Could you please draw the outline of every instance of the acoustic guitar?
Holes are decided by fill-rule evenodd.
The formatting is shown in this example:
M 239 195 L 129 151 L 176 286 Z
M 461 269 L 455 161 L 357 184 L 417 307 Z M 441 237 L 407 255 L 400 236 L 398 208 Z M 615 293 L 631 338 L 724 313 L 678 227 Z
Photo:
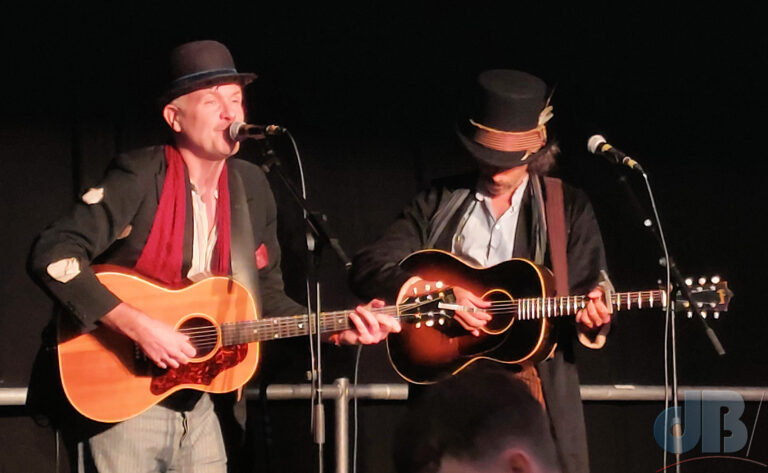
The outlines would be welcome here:
M 415 313 L 401 319 L 403 331 L 388 335 L 387 346 L 390 361 L 397 373 L 407 381 L 418 384 L 430 384 L 457 373 L 475 361 L 483 359 L 509 364 L 539 361 L 547 357 L 554 347 L 554 320 L 576 314 L 589 300 L 583 295 L 554 297 L 554 277 L 550 271 L 525 259 L 513 259 L 488 268 L 477 268 L 467 264 L 452 254 L 437 250 L 423 250 L 411 254 L 400 263 L 401 267 L 415 276 L 401 288 L 398 301 L 420 302 L 425 300 L 418 295 L 439 285 L 439 292 L 428 295 L 439 299 L 436 310 L 431 306 L 420 308 Z M 493 316 L 477 337 L 472 335 L 453 319 L 454 312 L 465 308 L 456 304 L 452 293 L 443 292 L 454 286 L 463 287 L 491 302 L 491 307 L 484 310 Z M 697 306 L 715 316 L 726 310 L 733 294 L 724 281 L 714 278 L 710 283 L 690 288 Z M 606 301 L 615 311 L 622 310 L 667 307 L 667 292 L 661 289 L 609 294 Z M 675 293 L 672 307 L 677 311 L 689 309 L 687 300 Z
M 242 386 L 255 374 L 260 355 L 259 342 L 316 333 L 316 316 L 307 314 L 283 317 L 260 318 L 253 297 L 243 285 L 227 277 L 212 277 L 178 290 L 166 288 L 120 267 L 96 267 L 98 280 L 119 298 L 154 318 L 170 325 L 188 336 L 198 353 L 189 363 L 178 368 L 161 369 L 155 365 L 131 339 L 106 327 L 101 327 L 84 334 L 68 331 L 63 323 L 59 323 L 58 344 L 59 370 L 65 394 L 72 405 L 84 416 L 100 422 L 117 422 L 137 415 L 179 390 L 188 388 L 213 393 L 230 392 Z M 398 317 L 413 316 L 423 310 L 433 311 L 443 298 L 451 296 L 451 291 L 440 294 L 419 293 L 416 297 L 405 297 L 398 305 L 371 309 Z M 349 311 L 321 313 L 319 331 L 324 334 L 350 328 Z

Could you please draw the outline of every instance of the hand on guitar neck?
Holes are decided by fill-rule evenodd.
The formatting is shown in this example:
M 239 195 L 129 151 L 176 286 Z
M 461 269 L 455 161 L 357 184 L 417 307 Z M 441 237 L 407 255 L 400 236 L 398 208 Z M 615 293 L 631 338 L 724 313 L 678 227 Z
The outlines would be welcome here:
M 181 365 L 188 363 L 190 358 L 196 356 L 196 351 L 189 341 L 189 337 L 177 331 L 171 326 L 161 321 L 151 318 L 146 314 L 123 301 L 102 318 L 101 322 L 111 329 L 132 339 L 155 364 L 161 368 L 177 368 Z
M 605 303 L 603 290 L 598 286 L 587 294 L 589 301 L 584 308 L 578 311 L 574 317 L 581 331 L 590 332 L 596 331 L 601 327 L 610 323 L 611 319 L 611 312 Z
M 373 299 L 366 305 L 358 305 L 353 312 L 349 313 L 349 319 L 356 329 L 349 329 L 335 333 L 327 337 L 327 341 L 334 343 L 337 345 L 345 344 L 349 345 L 360 344 L 374 344 L 379 342 L 386 338 L 389 333 L 397 333 L 401 331 L 401 326 L 399 322 L 390 315 L 380 311 L 373 311 L 370 309 L 379 309 L 385 307 L 384 301 L 377 299 Z

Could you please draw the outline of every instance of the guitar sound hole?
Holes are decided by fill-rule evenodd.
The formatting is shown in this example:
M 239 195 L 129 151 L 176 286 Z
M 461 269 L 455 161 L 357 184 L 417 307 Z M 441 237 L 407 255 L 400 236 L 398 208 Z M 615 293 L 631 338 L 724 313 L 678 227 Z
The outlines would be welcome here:
M 512 299 L 504 292 L 497 289 L 486 294 L 483 299 L 487 301 L 491 301 L 494 305 L 491 313 L 493 318 L 487 323 L 487 329 L 494 331 L 505 330 L 511 323 L 514 312 L 511 307 L 511 304 L 508 308 L 506 303 L 511 303 Z
M 197 351 L 196 358 L 201 358 L 206 356 L 212 352 L 217 345 L 220 335 L 218 329 L 208 319 L 201 317 L 190 317 L 180 326 L 179 331 L 189 337 L 190 342 Z

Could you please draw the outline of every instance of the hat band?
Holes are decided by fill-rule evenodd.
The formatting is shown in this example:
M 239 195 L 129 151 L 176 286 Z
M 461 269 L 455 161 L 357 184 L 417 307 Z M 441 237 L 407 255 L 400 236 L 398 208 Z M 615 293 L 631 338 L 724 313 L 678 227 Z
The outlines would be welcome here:
M 210 77 L 239 74 L 234 68 L 221 68 L 223 69 L 208 70 L 185 75 L 174 80 L 171 85 L 172 88 L 184 84 L 186 84 L 200 80 L 204 80 L 210 78 Z
M 542 124 L 531 130 L 520 132 L 511 132 L 494 129 L 475 122 L 474 120 L 470 119 L 470 123 L 475 127 L 475 132 L 473 138 L 474 141 L 488 148 L 500 151 L 511 152 L 525 151 L 531 153 L 537 152 L 545 145 L 547 140 L 546 127 Z

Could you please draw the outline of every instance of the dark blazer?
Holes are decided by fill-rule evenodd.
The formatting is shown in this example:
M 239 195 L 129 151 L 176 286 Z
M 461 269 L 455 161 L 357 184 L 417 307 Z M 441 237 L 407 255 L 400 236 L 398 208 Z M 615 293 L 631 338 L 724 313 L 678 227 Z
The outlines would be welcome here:
M 474 196 L 475 176 L 463 176 L 445 185 L 434 187 L 418 195 L 376 242 L 360 251 L 355 257 L 350 277 L 352 288 L 361 298 L 377 297 L 393 301 L 400 287 L 411 275 L 402 270 L 398 264 L 406 255 L 418 250 L 431 247 L 451 252 L 452 240 L 461 218 Z M 576 331 L 572 318 L 557 321 L 557 349 L 554 356 L 537 365 L 563 472 L 589 472 L 589 467 L 583 411 L 580 397 L 578 376 L 572 346 Z M 563 189 L 567 239 L 567 251 L 569 283 L 572 294 L 584 294 L 597 285 L 600 270 L 606 268 L 603 245 L 596 219 L 590 203 L 583 192 L 564 184 Z M 522 203 L 516 234 L 509 237 L 515 239 L 514 256 L 534 260 L 536 243 L 541 237 L 540 213 L 530 184 Z M 444 230 L 437 235 L 432 231 L 444 221 Z M 451 205 L 453 195 L 463 196 L 457 205 Z M 549 254 L 544 254 L 540 263 L 549 266 Z M 441 216 L 452 208 L 454 213 Z M 534 174 L 530 179 L 539 179 Z
M 166 168 L 163 147 L 158 146 L 120 155 L 110 166 L 102 182 L 96 189 L 103 189 L 103 198 L 95 203 L 78 202 L 69 215 L 59 220 L 44 230 L 33 246 L 30 258 L 30 270 L 34 279 L 60 302 L 81 326 L 84 331 L 94 329 L 97 320 L 121 302 L 98 282 L 90 265 L 94 263 L 108 263 L 132 268 L 138 259 L 150 233 L 162 191 Z M 238 159 L 230 159 L 227 163 L 231 178 L 230 183 L 233 235 L 233 253 L 245 245 L 234 240 L 243 236 L 234 229 L 249 229 L 248 244 L 255 251 L 261 244 L 265 245 L 269 259 L 267 265 L 259 271 L 257 281 L 248 282 L 262 304 L 264 314 L 268 316 L 299 314 L 303 308 L 285 296 L 280 268 L 280 251 L 276 234 L 276 208 L 273 196 L 263 172 L 256 166 Z M 73 257 L 78 260 L 81 273 L 71 280 L 63 283 L 53 279 L 46 269 L 51 263 Z M 185 235 L 183 274 L 187 272 L 191 264 L 192 254 L 193 222 L 189 180 L 187 180 L 187 213 Z M 256 274 L 255 257 L 252 253 L 248 255 L 233 255 L 243 260 L 240 264 Z

